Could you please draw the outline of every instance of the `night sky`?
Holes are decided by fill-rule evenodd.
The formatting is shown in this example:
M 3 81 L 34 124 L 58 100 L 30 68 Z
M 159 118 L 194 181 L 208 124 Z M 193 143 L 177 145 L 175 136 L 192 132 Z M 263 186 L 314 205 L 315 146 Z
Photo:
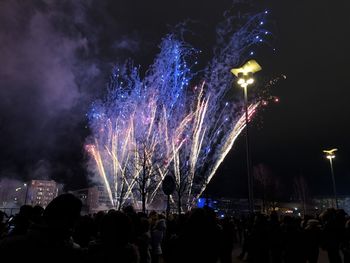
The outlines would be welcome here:
M 102 96 L 113 64 L 130 57 L 144 68 L 151 63 L 161 38 L 179 23 L 189 19 L 194 34 L 189 41 L 209 55 L 215 40 L 215 26 L 221 21 L 223 12 L 232 6 L 232 1 L 187 0 L 173 1 L 111 1 L 37 1 L 4 0 L 0 2 L 0 136 L 0 176 L 26 180 L 39 177 L 56 179 L 66 184 L 67 189 L 87 186 L 86 157 L 83 147 L 85 137 L 89 134 L 85 115 L 92 101 Z M 256 1 L 253 8 L 257 11 L 270 10 L 266 24 L 275 36 L 271 46 L 277 50 L 257 49 L 255 57 L 264 68 L 257 80 L 268 79 L 283 73 L 288 78 L 278 83 L 270 92 L 280 98 L 280 103 L 269 106 L 256 117 L 251 127 L 252 165 L 265 164 L 282 183 L 281 189 L 288 195 L 292 192 L 293 177 L 297 175 L 305 176 L 312 195 L 326 195 L 332 193 L 329 164 L 322 153 L 322 149 L 335 147 L 339 149 L 334 165 L 339 194 L 350 194 L 350 170 L 347 164 L 350 159 L 349 121 L 350 107 L 348 101 L 350 97 L 349 62 L 350 32 L 350 4 L 344 0 L 332 1 L 328 0 L 292 1 Z M 209 186 L 206 194 L 221 196 L 246 196 L 245 138 L 241 136 Z

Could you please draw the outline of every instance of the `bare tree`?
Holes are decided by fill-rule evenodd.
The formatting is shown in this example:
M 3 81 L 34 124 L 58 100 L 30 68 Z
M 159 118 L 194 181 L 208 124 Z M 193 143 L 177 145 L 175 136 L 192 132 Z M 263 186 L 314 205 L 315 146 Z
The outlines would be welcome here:
M 274 210 L 276 206 L 278 198 L 281 192 L 281 185 L 279 177 L 274 176 L 270 169 L 264 164 L 261 163 L 253 167 L 253 175 L 256 182 L 257 189 L 261 197 L 262 201 L 262 208 L 263 212 L 267 212 L 271 208 Z
M 303 209 L 303 214 L 305 215 L 307 212 L 307 203 L 309 199 L 309 192 L 307 183 L 304 177 L 305 176 L 300 175 L 294 177 L 294 190 L 296 198 L 301 202 Z
M 146 205 L 148 196 L 153 192 L 159 180 L 159 176 L 158 169 L 154 168 L 162 162 L 155 160 L 153 152 L 149 149 L 145 143 L 141 150 L 139 159 L 140 163 L 137 164 L 140 175 L 135 179 L 137 184 L 136 188 L 139 192 L 141 198 L 142 206 L 142 212 L 145 213 L 146 211 Z
M 124 201 L 125 196 L 127 191 L 126 180 L 124 177 L 122 177 L 121 188 L 120 194 L 118 198 L 118 208 L 117 206 L 118 211 L 120 211 L 122 207 L 122 205 Z
M 177 198 L 177 205 L 178 213 L 180 216 L 182 209 L 182 199 L 186 197 L 186 194 L 189 184 L 188 176 L 183 174 L 186 172 L 184 171 L 183 170 L 182 174 L 183 175 L 178 178 L 175 178 L 175 190 Z

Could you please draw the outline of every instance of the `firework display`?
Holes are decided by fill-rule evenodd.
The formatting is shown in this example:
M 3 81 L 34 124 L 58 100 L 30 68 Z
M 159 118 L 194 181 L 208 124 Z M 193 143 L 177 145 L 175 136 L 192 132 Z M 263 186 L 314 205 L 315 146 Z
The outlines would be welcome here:
M 251 50 L 254 46 L 264 42 L 262 37 L 268 33 L 262 26 L 266 12 L 249 17 L 244 26 L 232 32 L 232 21 L 228 19 L 218 27 L 218 44 L 211 61 L 205 68 L 198 70 L 197 59 L 201 53 L 175 34 L 169 34 L 161 41 L 159 53 L 145 74 L 141 76 L 139 67 L 135 66 L 130 61 L 113 69 L 106 97 L 102 100 L 94 102 L 89 113 L 89 122 L 92 133 L 85 146 L 91 157 L 92 171 L 98 175 L 105 186 L 111 203 L 114 207 L 121 208 L 126 202 L 140 208 L 142 202 L 150 208 L 159 200 L 164 199 L 161 189 L 162 179 L 167 175 L 173 176 L 176 183 L 176 190 L 172 200 L 178 200 L 184 210 L 190 208 L 203 192 L 245 126 L 245 121 L 241 102 L 237 100 L 227 99 L 227 92 L 233 88 L 233 77 L 229 69 L 239 64 L 253 54 Z M 258 97 L 249 105 L 249 119 L 253 116 L 261 103 Z

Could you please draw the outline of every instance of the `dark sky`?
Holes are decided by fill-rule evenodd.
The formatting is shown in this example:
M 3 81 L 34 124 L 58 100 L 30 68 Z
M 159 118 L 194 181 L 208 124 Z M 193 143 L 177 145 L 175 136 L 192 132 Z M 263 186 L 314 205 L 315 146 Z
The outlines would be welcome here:
M 251 140 L 253 165 L 264 163 L 271 169 L 273 174 L 283 180 L 286 192 L 290 192 L 293 182 L 292 178 L 297 175 L 303 175 L 306 179 L 312 195 L 332 194 L 330 171 L 328 160 L 322 154 L 322 149 L 335 147 L 339 149 L 334 166 L 338 190 L 339 194 L 350 194 L 350 170 L 348 165 L 350 158 L 350 125 L 349 121 L 350 107 L 349 103 L 350 93 L 349 89 L 350 83 L 347 62 L 350 57 L 347 51 L 350 44 L 350 20 L 348 14 L 350 7 L 347 1 L 326 1 L 269 1 L 273 20 L 276 26 L 277 48 L 276 56 L 257 58 L 271 72 L 284 72 L 287 76 L 287 80 L 280 83 L 273 93 L 279 96 L 282 102 L 270 108 L 262 114 L 263 120 L 262 129 L 253 125 Z M 210 188 L 211 192 L 216 192 L 224 183 L 231 184 L 233 189 L 237 191 L 243 187 L 243 195 L 246 188 L 236 181 L 233 177 L 246 181 L 245 173 L 244 141 L 242 136 L 236 151 L 232 151 L 221 171 L 224 176 L 216 178 Z M 229 190 L 224 192 L 229 194 Z
M 0 56 L 2 61 L 0 75 L 0 176 L 26 179 L 43 176 L 60 179 L 70 188 L 82 187 L 87 184 L 83 148 L 84 139 L 87 134 L 85 114 L 91 101 L 100 96 L 104 88 L 111 65 L 130 56 L 145 67 L 152 61 L 160 40 L 174 25 L 187 19 L 195 21 L 196 35 L 194 39 L 201 49 L 209 52 L 214 40 L 215 26 L 222 18 L 223 12 L 231 6 L 232 1 L 191 0 L 167 1 L 162 0 L 142 1 L 131 0 L 125 1 L 16 1 L 5 0 L 0 3 Z M 338 189 L 341 194 L 350 194 L 350 172 L 347 165 L 350 158 L 349 90 L 350 84 L 348 69 L 350 38 L 350 7 L 347 1 L 314 0 L 306 1 L 268 1 L 256 1 L 255 9 L 259 11 L 270 10 L 267 22 L 275 38 L 273 42 L 274 53 L 262 51 L 256 53 L 256 58 L 263 67 L 260 78 L 268 78 L 283 73 L 288 77 L 276 86 L 271 93 L 280 97 L 281 102 L 266 108 L 255 120 L 251 130 L 252 157 L 253 165 L 262 163 L 269 167 L 274 175 L 280 178 L 288 192 L 294 176 L 302 174 L 306 179 L 313 194 L 331 194 L 331 183 L 329 166 L 321 151 L 328 147 L 340 148 L 334 165 Z M 207 193 L 229 196 L 246 196 L 245 149 L 242 136 L 209 186 Z

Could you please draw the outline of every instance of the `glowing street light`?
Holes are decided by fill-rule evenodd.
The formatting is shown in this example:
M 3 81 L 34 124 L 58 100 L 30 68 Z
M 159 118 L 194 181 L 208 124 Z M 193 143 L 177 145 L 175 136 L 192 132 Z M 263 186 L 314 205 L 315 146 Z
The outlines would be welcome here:
M 249 60 L 249 61 L 239 68 L 235 68 L 231 69 L 231 73 L 235 75 L 238 79 L 237 80 L 237 84 L 239 84 L 242 88 L 246 89 L 248 86 L 249 85 L 253 84 L 254 82 L 253 74 L 261 70 L 262 69 L 260 65 L 254 60 Z
M 334 172 L 333 167 L 333 161 L 332 161 L 335 157 L 335 152 L 339 149 L 333 148 L 335 149 L 328 150 L 324 150 L 322 151 L 326 154 L 326 158 L 329 159 L 331 171 L 333 187 L 334 198 L 337 210 L 338 208 L 338 203 L 336 187 Z
M 246 138 L 246 149 L 247 167 L 248 187 L 248 191 L 249 209 L 252 214 L 254 211 L 254 206 L 253 185 L 253 181 L 251 175 L 251 161 L 250 152 L 249 137 L 248 114 L 248 97 L 247 90 L 248 86 L 254 83 L 253 74 L 261 70 L 261 66 L 254 60 L 248 60 L 242 67 L 236 68 L 231 69 L 231 73 L 237 77 L 237 84 L 244 89 L 245 110 Z

